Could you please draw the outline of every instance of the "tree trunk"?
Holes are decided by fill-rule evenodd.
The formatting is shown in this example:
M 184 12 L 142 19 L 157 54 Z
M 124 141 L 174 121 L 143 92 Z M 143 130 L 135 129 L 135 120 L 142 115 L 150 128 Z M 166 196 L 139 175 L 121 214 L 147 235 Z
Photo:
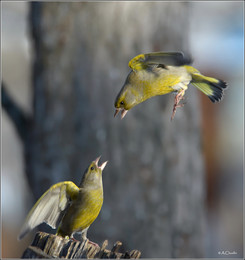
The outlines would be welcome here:
M 101 213 L 88 232 L 88 238 L 99 243 L 106 237 L 111 241 L 120 240 L 126 248 L 138 248 L 142 253 L 142 257 L 202 257 L 204 250 L 203 232 L 204 228 L 204 175 L 200 139 L 199 101 L 194 88 L 190 87 L 186 94 L 187 102 L 183 108 L 178 109 L 174 120 L 170 122 L 174 97 L 170 95 L 155 97 L 132 109 L 123 120 L 113 118 L 115 98 L 124 82 L 129 71 L 127 64 L 130 59 L 141 53 L 156 51 L 188 51 L 188 3 L 180 2 L 142 2 L 40 3 L 31 3 L 30 18 L 34 47 L 33 96 L 33 121 L 25 143 L 28 180 L 36 199 L 51 185 L 59 181 L 71 180 L 78 184 L 84 171 L 89 163 L 98 156 L 102 154 L 102 160 L 110 160 L 104 172 L 103 180 L 104 186 L 104 203 Z

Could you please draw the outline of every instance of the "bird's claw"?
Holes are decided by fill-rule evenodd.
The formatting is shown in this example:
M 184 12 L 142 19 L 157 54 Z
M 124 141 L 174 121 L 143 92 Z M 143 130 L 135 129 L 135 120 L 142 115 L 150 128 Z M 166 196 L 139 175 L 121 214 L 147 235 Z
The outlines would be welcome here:
M 88 239 L 87 240 L 88 243 L 97 247 L 99 247 L 99 245 L 97 243 L 93 242 Z
M 69 238 L 75 242 L 81 242 L 73 237 Z
M 185 103 L 181 104 L 179 104 L 180 101 L 184 99 L 184 95 L 185 91 L 183 90 L 182 90 L 175 96 L 175 100 L 172 114 L 171 118 L 171 122 L 172 121 L 176 113 L 178 107 L 183 107 Z

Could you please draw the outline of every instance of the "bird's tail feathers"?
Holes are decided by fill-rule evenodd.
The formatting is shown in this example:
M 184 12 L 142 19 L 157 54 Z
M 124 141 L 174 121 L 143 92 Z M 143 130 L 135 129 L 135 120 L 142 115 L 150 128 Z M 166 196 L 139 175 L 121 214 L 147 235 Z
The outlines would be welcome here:
M 206 95 L 209 97 L 209 98 L 213 103 L 221 101 L 222 98 L 224 94 L 224 89 L 228 88 L 227 87 L 227 83 L 221 80 L 215 78 L 209 77 L 203 75 L 198 71 L 192 67 L 191 68 L 189 72 L 192 74 L 192 79 L 191 84 L 198 88 L 201 91 Z

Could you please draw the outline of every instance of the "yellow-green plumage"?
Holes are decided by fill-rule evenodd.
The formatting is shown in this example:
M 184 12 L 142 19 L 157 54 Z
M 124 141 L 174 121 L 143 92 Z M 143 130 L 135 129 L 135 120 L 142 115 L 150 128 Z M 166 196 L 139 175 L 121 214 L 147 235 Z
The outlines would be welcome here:
M 27 233 L 40 224 L 45 222 L 55 229 L 58 225 L 57 235 L 65 237 L 73 237 L 73 234 L 81 231 L 83 239 L 86 239 L 87 230 L 89 227 L 97 217 L 101 209 L 103 202 L 103 195 L 102 172 L 107 162 L 105 162 L 100 166 L 97 165 L 100 157 L 93 161 L 84 174 L 81 183 L 78 188 L 73 182 L 67 181 L 58 183 L 50 187 L 35 204 L 28 215 L 20 233 L 19 239 L 22 239 Z
M 68 236 L 70 237 L 73 232 L 80 232 L 85 229 L 89 227 L 94 221 L 97 217 L 101 209 L 103 202 L 103 189 L 99 188 L 94 190 L 80 190 L 77 196 L 76 200 L 68 209 L 58 229 L 57 234 L 63 236 L 63 237 Z
M 223 90 L 227 87 L 226 83 L 220 80 L 202 75 L 197 69 L 189 65 L 191 63 L 191 59 L 178 52 L 174 53 L 170 53 L 156 52 L 157 53 L 141 54 L 131 60 L 128 65 L 132 69 L 127 78 L 115 101 L 116 115 L 120 110 L 122 113 L 122 119 L 129 110 L 138 104 L 154 96 L 167 94 L 172 92 L 176 92 L 180 94 L 179 99 L 175 105 L 177 107 L 178 103 L 183 96 L 190 83 L 196 87 L 209 97 L 212 102 L 220 101 L 223 94 Z

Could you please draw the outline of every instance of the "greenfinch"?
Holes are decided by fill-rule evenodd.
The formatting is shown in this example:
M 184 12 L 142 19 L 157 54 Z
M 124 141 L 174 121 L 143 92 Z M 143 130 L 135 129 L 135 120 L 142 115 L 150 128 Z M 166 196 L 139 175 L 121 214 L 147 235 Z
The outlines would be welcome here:
M 79 186 L 70 181 L 66 181 L 55 184 L 48 189 L 40 198 L 33 207 L 29 213 L 21 230 L 18 239 L 22 239 L 26 234 L 40 224 L 45 222 L 54 229 L 58 226 L 56 235 L 68 238 L 73 238 L 74 233 L 80 233 L 83 240 L 87 239 L 87 231 L 89 227 L 97 217 L 101 209 L 103 202 L 103 195 L 102 172 L 107 163 L 107 161 L 98 167 L 98 164 L 100 157 L 99 157 L 91 163 L 85 172 Z
M 167 94 L 172 92 L 176 92 L 175 100 L 171 120 L 173 119 L 176 112 L 177 107 L 182 107 L 179 103 L 183 98 L 186 90 L 187 90 L 190 83 L 196 87 L 206 95 L 209 97 L 212 102 L 220 101 L 223 95 L 223 92 L 227 85 L 224 81 L 202 75 L 198 70 L 191 66 L 192 60 L 181 52 L 154 52 L 156 53 L 141 54 L 130 60 L 128 65 L 131 69 L 122 88 L 116 98 L 115 105 L 116 110 L 114 116 L 121 112 L 121 120 L 129 110 L 138 104 L 154 96 Z

